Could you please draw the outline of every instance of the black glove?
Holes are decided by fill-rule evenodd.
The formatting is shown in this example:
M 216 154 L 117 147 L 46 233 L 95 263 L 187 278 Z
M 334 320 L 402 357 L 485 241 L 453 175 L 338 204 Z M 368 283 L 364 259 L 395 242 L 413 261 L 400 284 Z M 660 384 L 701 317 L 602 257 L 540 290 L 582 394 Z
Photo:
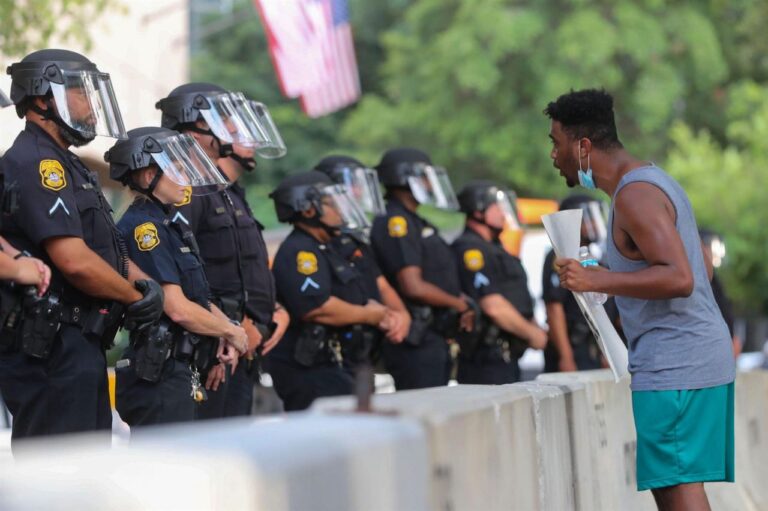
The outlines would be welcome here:
M 125 316 L 124 328 L 128 330 L 135 330 L 140 331 L 154 323 L 161 317 L 163 310 L 164 293 L 160 284 L 153 280 L 137 280 L 134 284 L 137 290 L 143 294 L 143 298 L 127 306 Z

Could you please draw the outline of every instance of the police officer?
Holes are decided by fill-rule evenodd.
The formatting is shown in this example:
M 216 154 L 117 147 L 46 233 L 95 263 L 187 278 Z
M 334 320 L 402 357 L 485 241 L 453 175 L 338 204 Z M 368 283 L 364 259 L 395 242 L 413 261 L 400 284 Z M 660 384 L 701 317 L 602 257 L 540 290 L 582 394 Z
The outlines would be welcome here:
M 528 289 L 526 272 L 520 260 L 505 250 L 499 239 L 504 229 L 518 229 L 515 197 L 511 192 L 488 181 L 474 181 L 467 184 L 457 195 L 461 211 L 466 214 L 465 230 L 452 244 L 460 274 L 463 291 L 477 301 L 482 312 L 476 328 L 473 333 L 459 335 L 460 351 L 456 378 L 459 383 L 480 384 L 504 384 L 519 381 L 520 375 L 518 360 L 529 346 L 535 349 L 544 349 L 548 335 L 533 320 L 533 300 Z
M 381 329 L 385 334 L 392 328 L 391 317 L 392 311 L 371 297 L 360 270 L 339 252 L 332 242 L 342 227 L 357 228 L 366 222 L 365 216 L 348 197 L 342 186 L 336 185 L 323 173 L 310 171 L 285 178 L 271 194 L 279 220 L 293 224 L 294 228 L 281 245 L 275 257 L 273 268 L 279 301 L 284 304 L 292 319 L 284 340 L 269 354 L 268 361 L 275 388 L 287 411 L 305 409 L 318 397 L 352 393 L 353 377 L 343 366 L 342 343 L 360 343 L 363 337 Z
M 240 93 L 231 93 L 216 85 L 204 83 L 190 83 L 178 87 L 156 105 L 162 112 L 162 126 L 188 134 L 197 140 L 211 159 L 218 162 L 222 174 L 232 185 L 225 190 L 198 197 L 189 196 L 178 204 L 174 220 L 190 228 L 197 238 L 214 302 L 229 318 L 242 323 L 249 335 L 249 349 L 245 360 L 236 367 L 233 374 L 209 394 L 209 400 L 198 409 L 200 418 L 247 415 L 251 412 L 254 379 L 258 377 L 258 369 L 253 359 L 258 346 L 262 352 L 269 352 L 281 338 L 287 326 L 288 314 L 276 304 L 273 279 L 269 270 L 267 249 L 262 235 L 263 225 L 256 220 L 246 199 L 245 190 L 238 182 L 244 173 L 255 169 L 254 153 L 276 156 L 284 152 L 284 146 L 266 108 L 257 103 L 258 111 Z M 211 375 L 224 375 L 224 369 L 220 365 Z M 207 382 L 209 388 L 213 386 L 212 380 Z
M 448 383 L 451 364 L 447 340 L 456 336 L 459 331 L 472 330 L 475 313 L 470 299 L 462 294 L 458 271 L 452 251 L 448 245 L 440 236 L 437 228 L 415 212 L 420 204 L 430 204 L 443 209 L 456 210 L 458 205 L 445 169 L 433 166 L 428 155 L 418 149 L 400 148 L 386 151 L 377 167 L 380 180 L 386 189 L 386 214 L 375 218 L 371 232 L 372 245 L 384 275 L 404 300 L 412 317 L 411 329 L 404 342 L 397 345 L 386 343 L 381 348 L 387 369 L 393 377 L 398 390 L 444 385 Z
M 12 341 L 0 357 L 0 389 L 14 418 L 12 438 L 111 428 L 111 414 L 107 389 L 105 347 L 111 345 L 125 308 L 125 327 L 138 328 L 156 320 L 162 312 L 162 289 L 129 260 L 122 237 L 113 221 L 96 176 L 67 148 L 87 144 L 97 135 L 124 137 L 125 133 L 108 76 L 80 54 L 64 50 L 41 50 L 8 67 L 12 80 L 11 96 L 20 117 L 26 117 L 26 126 L 0 161 L 0 169 L 4 176 L 4 204 L 16 204 L 3 223 L 3 235 L 14 246 L 49 264 L 53 272 L 48 292 L 43 297 L 26 296 L 13 335 L 6 332 L 1 338 Z
M 118 141 L 104 156 L 110 165 L 110 177 L 135 191 L 139 194 L 117 225 L 128 241 L 128 251 L 136 264 L 163 286 L 165 296 L 164 315 L 159 322 L 140 332 L 132 332 L 129 346 L 116 366 L 116 407 L 122 418 L 131 426 L 194 420 L 196 410 L 195 403 L 204 397 L 200 376 L 219 362 L 215 358 L 220 338 L 244 353 L 247 341 L 246 332 L 210 303 L 208 285 L 193 234 L 171 221 L 169 205 L 182 200 L 189 193 L 225 188 L 228 184 L 212 162 L 192 138 L 164 128 L 148 127 L 130 130 L 127 140 Z
M 547 321 L 549 328 L 549 343 L 545 351 L 545 371 L 549 372 L 597 369 L 603 367 L 601 352 L 572 292 L 561 287 L 558 273 L 554 270 L 555 251 L 550 251 L 545 259 L 542 276 L 543 299 L 546 305 Z M 587 195 L 575 194 L 564 199 L 560 205 L 560 210 L 582 209 L 581 245 L 589 247 L 591 255 L 599 262 L 605 250 L 606 227 L 600 202 Z M 614 301 L 611 297 L 604 305 L 607 313 L 615 320 L 618 316 Z
M 368 295 L 381 302 L 393 311 L 392 317 L 395 323 L 389 331 L 388 341 L 397 344 L 404 340 L 410 328 L 411 318 L 401 298 L 382 274 L 369 243 L 370 235 L 370 226 L 363 226 L 355 230 L 344 230 L 338 235 L 333 237 L 331 242 L 340 254 L 355 265 L 362 275 L 366 284 Z M 344 186 L 351 199 L 369 216 L 384 214 L 385 209 L 376 171 L 366 167 L 356 159 L 343 155 L 334 155 L 324 158 L 315 166 L 315 170 L 325 173 L 336 183 Z M 342 344 L 342 352 L 345 363 L 351 371 L 361 364 L 374 365 L 378 359 L 380 348 L 381 336 L 376 336 L 371 346 L 367 346 L 360 350 L 353 350 L 351 342 Z

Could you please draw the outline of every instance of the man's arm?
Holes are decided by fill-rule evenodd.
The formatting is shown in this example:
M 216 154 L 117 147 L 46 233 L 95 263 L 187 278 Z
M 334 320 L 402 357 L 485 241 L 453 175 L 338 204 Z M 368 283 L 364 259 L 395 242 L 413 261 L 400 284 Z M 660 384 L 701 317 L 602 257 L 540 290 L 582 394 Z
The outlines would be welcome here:
M 62 273 L 65 278 L 75 287 L 87 295 L 108 300 L 113 300 L 125 304 L 130 304 L 142 299 L 144 296 L 97 254 L 89 248 L 81 238 L 75 237 L 53 237 L 45 240 L 43 246 L 53 263 Z
M 675 211 L 667 196 L 656 186 L 645 183 L 632 183 L 621 190 L 616 200 L 614 222 L 635 244 L 640 255 L 650 267 L 634 272 L 618 272 L 583 268 L 577 260 L 559 259 L 556 263 L 562 286 L 576 292 L 592 291 L 643 299 L 670 299 L 690 296 L 693 290 L 694 281 L 683 243 L 675 226 Z
M 549 328 L 549 338 L 552 342 L 559 355 L 559 369 L 562 371 L 576 371 L 577 369 L 572 348 L 569 340 L 564 308 L 561 302 L 546 302 L 547 321 Z
M 397 282 L 400 289 L 405 297 L 435 307 L 451 308 L 461 313 L 466 312 L 469 307 L 465 300 L 444 291 L 438 287 L 426 281 L 422 277 L 422 271 L 420 267 L 416 266 L 406 266 L 397 272 Z
M 140 269 L 132 260 L 128 259 L 128 281 L 132 284 L 139 280 L 149 280 L 152 278 Z
M 371 300 L 365 305 L 355 305 L 333 296 L 331 296 L 320 306 L 308 312 L 301 320 L 308 322 L 314 322 L 331 326 L 344 326 L 358 324 L 366 324 L 374 326 L 378 326 L 384 318 L 387 309 L 383 305 Z
M 482 297 L 479 303 L 482 310 L 497 326 L 503 330 L 526 340 L 531 347 L 535 349 L 542 349 L 546 346 L 547 338 L 546 332 L 533 323 L 524 318 L 514 306 L 505 298 L 500 294 L 494 293 Z

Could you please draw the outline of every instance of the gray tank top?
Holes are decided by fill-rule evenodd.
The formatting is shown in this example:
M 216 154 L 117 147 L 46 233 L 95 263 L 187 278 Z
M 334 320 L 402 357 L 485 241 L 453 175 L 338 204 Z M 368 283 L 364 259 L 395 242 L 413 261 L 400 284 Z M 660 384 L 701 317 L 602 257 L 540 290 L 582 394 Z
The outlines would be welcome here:
M 697 226 L 690 202 L 681 186 L 658 167 L 652 165 L 632 170 L 621 179 L 614 195 L 613 200 L 622 188 L 631 183 L 644 182 L 656 186 L 667 195 L 676 212 L 676 228 L 683 242 L 694 279 L 693 293 L 686 298 L 656 300 L 616 297 L 622 325 L 629 344 L 629 370 L 632 375 L 632 389 L 636 391 L 653 390 L 684 390 L 710 387 L 729 383 L 735 379 L 735 365 L 729 331 L 715 301 L 704 262 Z M 628 259 L 620 253 L 613 240 L 613 224 L 614 208 L 612 204 L 609 221 L 607 259 L 612 272 L 634 272 L 648 267 L 647 262 Z

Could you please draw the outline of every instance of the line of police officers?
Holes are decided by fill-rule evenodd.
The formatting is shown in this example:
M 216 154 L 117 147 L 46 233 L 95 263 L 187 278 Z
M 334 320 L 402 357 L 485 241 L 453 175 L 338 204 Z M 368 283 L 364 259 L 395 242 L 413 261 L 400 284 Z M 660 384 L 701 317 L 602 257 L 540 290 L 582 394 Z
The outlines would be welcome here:
M 498 238 L 505 227 L 518 228 L 514 194 L 488 181 L 471 182 L 456 197 L 447 174 L 422 151 L 408 148 L 388 150 L 374 170 L 347 156 L 325 157 L 313 170 L 286 177 L 271 194 L 279 220 L 293 226 L 270 267 L 261 223 L 255 218 L 239 180 L 256 167 L 255 155 L 271 159 L 285 154 L 285 146 L 265 106 L 213 84 L 193 83 L 180 86 L 158 102 L 161 125 L 125 131 L 109 78 L 84 56 L 65 50 L 41 50 L 8 67 L 12 80 L 10 99 L 27 125 L 0 161 L 3 182 L 0 269 L 0 391 L 14 418 L 12 439 L 77 431 L 109 430 L 111 424 L 105 354 L 120 327 L 129 331 L 129 344 L 116 366 L 116 409 L 131 426 L 249 414 L 261 371 L 268 370 L 286 410 L 303 410 L 317 397 L 352 393 L 357 368 L 381 362 L 401 390 L 448 384 L 451 368 L 450 340 L 460 345 L 457 379 L 462 383 L 507 383 L 520 379 L 517 361 L 527 347 L 544 348 L 548 336 L 533 320 L 533 305 L 521 261 L 504 250 Z M 119 139 L 105 155 L 111 178 L 134 191 L 135 199 L 116 225 L 95 174 L 68 149 L 87 144 L 98 135 Z M 466 229 L 450 247 L 436 227 L 416 212 L 422 204 L 465 213 Z

